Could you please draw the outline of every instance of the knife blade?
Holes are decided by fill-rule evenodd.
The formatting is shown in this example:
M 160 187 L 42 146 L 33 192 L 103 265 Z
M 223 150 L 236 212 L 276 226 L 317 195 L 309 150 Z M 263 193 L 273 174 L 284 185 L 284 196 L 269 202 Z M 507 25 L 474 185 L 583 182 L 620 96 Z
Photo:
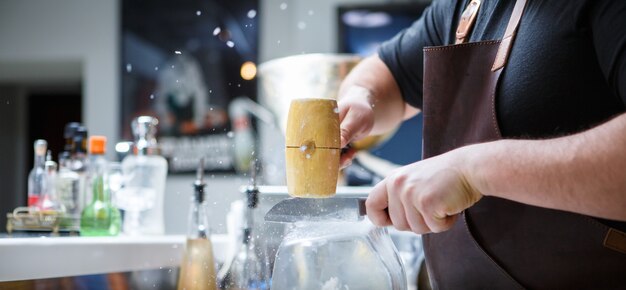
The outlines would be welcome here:
M 330 198 L 291 198 L 283 200 L 272 207 L 266 214 L 264 218 L 266 222 L 291 223 L 301 221 L 358 221 L 363 220 L 363 216 L 366 215 L 365 204 L 365 198 L 353 198 L 355 197 L 345 198 L 334 197 Z

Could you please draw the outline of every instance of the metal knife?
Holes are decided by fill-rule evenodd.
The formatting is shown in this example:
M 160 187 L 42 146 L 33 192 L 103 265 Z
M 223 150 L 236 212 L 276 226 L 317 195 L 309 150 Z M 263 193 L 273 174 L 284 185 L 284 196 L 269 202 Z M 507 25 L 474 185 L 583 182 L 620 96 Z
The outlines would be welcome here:
M 331 197 L 333 198 L 291 198 L 283 200 L 272 207 L 266 214 L 264 219 L 268 222 L 291 223 L 301 221 L 361 221 L 366 214 L 365 205 L 365 198 L 356 198 L 354 197 L 348 198 Z

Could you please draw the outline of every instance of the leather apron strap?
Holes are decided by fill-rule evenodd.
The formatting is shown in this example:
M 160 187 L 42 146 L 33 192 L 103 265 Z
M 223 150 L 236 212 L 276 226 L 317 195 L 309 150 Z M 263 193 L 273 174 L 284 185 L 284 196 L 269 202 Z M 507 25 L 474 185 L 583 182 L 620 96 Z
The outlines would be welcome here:
M 503 38 L 501 42 L 494 62 L 492 67 L 492 71 L 504 68 L 514 40 L 524 9 L 526 5 L 526 0 L 517 0 L 508 24 Z

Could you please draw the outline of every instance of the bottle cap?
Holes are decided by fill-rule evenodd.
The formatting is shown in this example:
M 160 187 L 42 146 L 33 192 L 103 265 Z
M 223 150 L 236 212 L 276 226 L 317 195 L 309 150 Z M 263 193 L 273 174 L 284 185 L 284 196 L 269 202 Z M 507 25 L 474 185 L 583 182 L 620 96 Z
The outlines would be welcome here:
M 44 166 L 47 172 L 56 172 L 58 168 L 58 166 L 56 162 L 52 160 L 51 150 L 47 150 L 46 159 Z
M 87 138 L 88 134 L 87 130 L 84 126 L 80 126 L 75 130 L 73 138 L 74 142 L 72 150 L 75 153 L 86 153 L 87 151 Z
M 42 139 L 39 139 L 34 142 L 34 150 L 36 155 L 41 156 L 45 156 L 47 148 L 47 141 Z
M 195 182 L 194 183 L 195 191 L 194 200 L 200 203 L 204 202 L 205 198 L 205 188 L 206 184 L 204 181 L 204 157 L 201 157 L 199 163 L 197 170 L 197 178 Z
M 73 138 L 75 132 L 81 125 L 80 123 L 76 122 L 70 122 L 65 125 L 64 132 L 64 137 L 65 139 L 69 139 Z
M 89 139 L 89 150 L 91 154 L 103 154 L 105 153 L 106 143 L 106 137 L 104 136 L 91 136 Z
M 149 116 L 139 116 L 132 121 L 131 126 L 133 133 L 135 137 L 135 145 L 134 149 L 136 150 L 135 154 L 144 155 L 149 155 L 158 154 L 156 135 L 158 122 L 157 118 Z

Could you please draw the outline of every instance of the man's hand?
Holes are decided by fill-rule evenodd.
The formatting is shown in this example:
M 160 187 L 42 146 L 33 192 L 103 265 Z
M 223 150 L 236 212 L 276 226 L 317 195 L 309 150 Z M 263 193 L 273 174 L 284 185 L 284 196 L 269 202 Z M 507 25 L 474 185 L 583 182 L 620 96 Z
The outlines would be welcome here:
M 482 196 L 469 181 L 467 168 L 463 157 L 466 152 L 466 148 L 461 148 L 436 157 L 431 158 L 402 167 L 394 172 L 374 187 L 366 202 L 368 216 L 373 223 L 379 226 L 385 226 L 392 225 L 399 230 L 409 230 L 419 234 L 445 231 L 452 227 L 459 213 L 476 203 Z
M 403 118 L 408 118 L 417 113 L 417 109 L 406 110 L 398 85 L 384 62 L 376 54 L 364 59 L 354 68 L 350 72 L 342 83 L 338 92 L 338 104 L 341 126 L 341 145 L 344 149 L 350 142 L 359 140 L 369 135 L 377 135 L 386 133 L 397 127 L 402 122 Z M 347 166 L 354 155 L 355 151 L 348 149 L 341 155 L 341 167 Z
M 370 93 L 367 89 L 355 86 L 348 89 L 343 97 L 338 102 L 340 125 L 341 147 L 346 149 L 342 153 L 340 166 L 343 168 L 350 164 L 351 160 L 356 152 L 355 150 L 348 148 L 349 143 L 363 138 L 369 135 L 374 123 L 374 112 L 369 102 L 369 97 Z

